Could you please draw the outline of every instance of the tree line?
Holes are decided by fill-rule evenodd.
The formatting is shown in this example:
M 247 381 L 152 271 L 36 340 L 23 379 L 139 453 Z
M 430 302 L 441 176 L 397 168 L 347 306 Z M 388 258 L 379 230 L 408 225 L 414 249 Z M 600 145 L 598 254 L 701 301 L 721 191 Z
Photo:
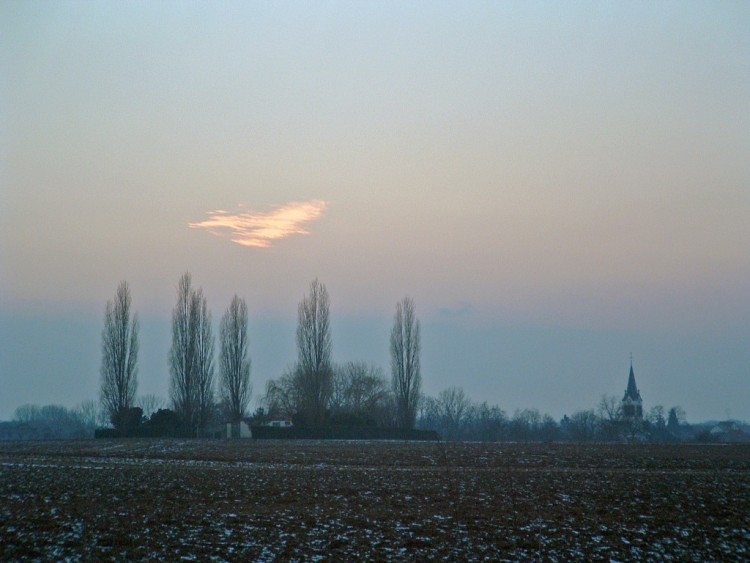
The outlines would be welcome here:
M 423 396 L 418 409 L 416 429 L 435 430 L 445 440 L 537 442 L 623 442 L 627 441 L 672 442 L 713 442 L 718 438 L 710 433 L 713 424 L 686 424 L 684 410 L 678 406 L 667 409 L 658 405 L 651 408 L 641 422 L 626 420 L 616 397 L 604 394 L 596 408 L 580 410 L 557 420 L 532 408 L 518 409 L 511 416 L 498 406 L 471 400 L 460 387 L 451 387 L 440 392 L 435 397 Z M 394 425 L 394 413 L 387 381 L 380 368 L 361 362 L 350 362 L 334 367 L 328 419 L 329 424 L 356 427 L 369 426 L 379 428 Z M 0 440 L 53 439 L 72 439 L 91 438 L 98 426 L 109 423 L 95 401 L 87 400 L 72 409 L 57 405 L 22 405 L 15 410 L 12 421 L 0 422 Z M 130 411 L 138 418 L 138 436 L 180 435 L 180 421 L 164 400 L 153 395 L 145 395 L 137 398 Z
M 0 422 L 0 439 L 7 440 L 29 440 L 72 439 L 91 438 L 100 422 L 99 415 L 100 411 L 95 401 L 88 400 L 71 409 L 60 405 L 49 405 L 39 406 L 31 404 L 22 405 L 15 409 L 12 421 Z
M 170 409 L 160 408 L 146 418 L 141 407 L 136 405 L 139 328 L 137 313 L 132 311 L 132 299 L 127 281 L 121 282 L 112 301 L 106 302 L 102 346 L 100 401 L 114 435 L 151 434 L 162 433 L 197 436 L 214 422 L 237 422 L 247 418 L 251 393 L 247 306 L 244 300 L 235 295 L 223 315 L 219 326 L 218 381 L 215 381 L 215 342 L 212 326 L 212 316 L 201 288 L 194 289 L 190 273 L 186 272 L 178 281 L 176 302 L 171 318 L 172 340 L 168 358 L 169 371 Z M 296 363 L 279 378 L 268 382 L 262 405 L 252 416 L 258 423 L 283 416 L 302 426 L 346 424 L 392 427 L 409 430 L 414 428 L 421 396 L 420 348 L 420 327 L 413 300 L 407 296 L 397 303 L 390 340 L 392 378 L 389 383 L 378 368 L 355 362 L 339 366 L 333 364 L 330 325 L 330 299 L 325 285 L 315 278 L 299 304 L 296 334 L 297 356 Z
M 460 387 L 450 387 L 434 397 L 423 396 L 420 364 L 421 336 L 414 301 L 407 296 L 396 304 L 390 339 L 390 378 L 378 366 L 359 361 L 337 364 L 332 359 L 333 345 L 330 330 L 330 298 L 325 285 L 315 278 L 298 305 L 296 335 L 297 359 L 279 378 L 268 381 L 258 409 L 252 415 L 248 411 L 251 392 L 247 304 L 235 294 L 219 322 L 218 363 L 214 363 L 216 353 L 211 314 L 202 288 L 195 288 L 188 271 L 179 279 L 171 322 L 172 338 L 167 360 L 169 368 L 169 401 L 150 395 L 137 397 L 138 377 L 139 323 L 127 282 L 120 282 L 113 300 L 106 303 L 101 345 L 100 408 L 91 400 L 71 409 L 55 405 L 18 407 L 12 423 L 2 423 L 1 438 L 76 438 L 90 436 L 97 426 L 112 425 L 106 436 L 198 436 L 212 423 L 248 421 L 259 425 L 277 419 L 289 419 L 297 426 L 321 427 L 334 426 L 435 430 L 446 440 L 515 441 L 674 441 L 707 438 L 705 427 L 686 425 L 682 408 L 653 407 L 641 422 L 624 418 L 619 400 L 605 394 L 596 408 L 580 410 L 558 421 L 536 409 L 516 410 L 511 417 L 498 406 L 471 401 Z
M 472 401 L 459 386 L 442 390 L 436 397 L 425 397 L 421 405 L 416 427 L 435 430 L 446 440 L 540 442 L 564 441 L 579 442 L 655 442 L 710 441 L 707 428 L 702 425 L 688 425 L 685 420 L 685 411 L 676 405 L 667 411 L 661 404 L 653 407 L 642 420 L 629 419 L 623 415 L 621 402 L 611 395 L 603 395 L 596 408 L 579 410 L 558 420 L 533 408 L 518 409 L 510 416 L 498 406 Z

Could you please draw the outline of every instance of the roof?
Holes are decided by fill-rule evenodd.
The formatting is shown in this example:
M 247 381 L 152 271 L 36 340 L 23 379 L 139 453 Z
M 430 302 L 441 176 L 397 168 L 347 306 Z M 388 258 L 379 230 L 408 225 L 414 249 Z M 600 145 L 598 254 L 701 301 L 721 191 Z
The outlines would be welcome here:
M 641 401 L 641 397 L 635 381 L 634 373 L 633 368 L 631 362 L 628 384 L 623 401 L 629 399 L 636 401 Z
M 723 421 L 716 424 L 710 431 L 711 434 L 725 433 L 732 432 L 741 432 L 741 430 L 737 424 L 733 421 Z

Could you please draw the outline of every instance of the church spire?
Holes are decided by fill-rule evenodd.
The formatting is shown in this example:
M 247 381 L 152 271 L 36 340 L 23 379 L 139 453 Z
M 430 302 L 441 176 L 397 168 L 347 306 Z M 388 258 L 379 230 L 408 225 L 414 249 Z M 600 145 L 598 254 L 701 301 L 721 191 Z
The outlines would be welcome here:
M 636 384 L 632 362 L 632 355 L 629 375 L 627 389 L 625 395 L 626 398 L 629 397 L 634 400 L 640 400 L 641 396 Z
M 636 384 L 632 361 L 632 354 L 627 388 L 622 401 L 622 409 L 624 417 L 629 420 L 642 420 L 642 399 Z

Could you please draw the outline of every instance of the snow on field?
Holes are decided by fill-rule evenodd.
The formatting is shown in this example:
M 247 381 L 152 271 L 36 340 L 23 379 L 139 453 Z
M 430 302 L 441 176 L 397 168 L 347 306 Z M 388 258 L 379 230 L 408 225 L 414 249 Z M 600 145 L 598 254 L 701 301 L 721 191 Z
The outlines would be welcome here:
M 135 441 L 0 443 L 0 559 L 99 559 L 103 558 L 211 560 L 440 559 L 649 559 L 708 560 L 750 558 L 750 449 L 742 446 L 721 449 L 684 446 L 603 446 L 350 442 Z

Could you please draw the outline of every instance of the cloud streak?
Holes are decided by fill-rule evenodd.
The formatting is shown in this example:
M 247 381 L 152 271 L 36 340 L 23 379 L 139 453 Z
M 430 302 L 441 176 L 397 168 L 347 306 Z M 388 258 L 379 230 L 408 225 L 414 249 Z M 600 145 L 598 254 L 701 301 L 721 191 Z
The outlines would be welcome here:
M 303 226 L 320 218 L 326 208 L 327 204 L 324 200 L 311 200 L 302 202 L 290 202 L 271 211 L 265 213 L 252 211 L 233 213 L 223 210 L 219 210 L 208 212 L 209 218 L 201 222 L 189 223 L 189 228 L 205 229 L 217 236 L 230 237 L 231 241 L 242 246 L 261 248 L 269 248 L 273 242 L 296 234 L 305 235 L 310 233 Z

